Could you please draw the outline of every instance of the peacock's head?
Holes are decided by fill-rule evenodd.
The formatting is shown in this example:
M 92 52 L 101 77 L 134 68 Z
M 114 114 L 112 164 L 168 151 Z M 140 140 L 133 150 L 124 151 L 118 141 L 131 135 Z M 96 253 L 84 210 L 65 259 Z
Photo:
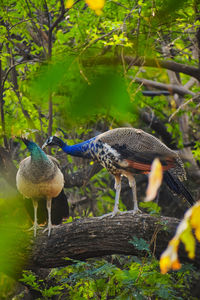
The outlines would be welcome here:
M 53 146 L 57 145 L 58 146 L 61 148 L 62 148 L 66 145 L 61 139 L 56 136 L 50 136 L 45 142 L 42 147 L 43 150 L 46 146 Z

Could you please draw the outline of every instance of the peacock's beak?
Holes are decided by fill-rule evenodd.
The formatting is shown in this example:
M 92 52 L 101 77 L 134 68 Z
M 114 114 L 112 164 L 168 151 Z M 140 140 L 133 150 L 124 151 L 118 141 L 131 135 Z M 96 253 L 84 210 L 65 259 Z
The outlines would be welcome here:
M 48 142 L 46 140 L 45 142 L 42 146 L 42 149 L 46 148 L 47 145 L 48 147 Z

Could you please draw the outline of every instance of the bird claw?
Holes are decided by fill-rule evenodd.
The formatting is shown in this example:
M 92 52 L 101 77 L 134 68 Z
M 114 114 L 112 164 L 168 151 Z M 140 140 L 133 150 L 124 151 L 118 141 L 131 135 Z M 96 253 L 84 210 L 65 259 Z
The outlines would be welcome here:
M 51 232 L 52 229 L 58 226 L 56 225 L 52 225 L 49 227 L 48 225 L 43 231 L 44 234 L 48 229 L 48 236 L 50 236 Z
M 123 213 L 119 210 L 115 211 L 114 211 L 110 213 L 102 215 L 103 216 L 101 216 L 97 218 L 102 219 L 108 217 L 114 218 L 112 217 L 114 217 L 118 214 L 119 214 Z
M 27 228 L 27 231 L 31 231 L 35 229 L 40 229 L 42 227 L 38 225 L 34 226 L 35 225 L 31 226 L 28 230 Z
M 142 213 L 142 211 L 138 208 L 135 209 L 131 211 L 133 214 L 134 215 L 138 213 Z
M 32 228 L 27 229 L 27 231 L 32 231 L 33 229 L 34 233 L 34 237 L 36 237 L 37 231 L 37 229 L 40 229 L 42 227 L 37 224 L 34 225 L 30 227 Z

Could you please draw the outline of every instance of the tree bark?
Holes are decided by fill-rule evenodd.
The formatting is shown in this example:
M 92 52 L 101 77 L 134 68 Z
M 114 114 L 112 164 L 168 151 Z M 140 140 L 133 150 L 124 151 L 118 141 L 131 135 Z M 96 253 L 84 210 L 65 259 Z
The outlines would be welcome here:
M 119 254 L 140 256 L 144 256 L 145 252 L 140 251 L 130 243 L 133 237 L 142 238 L 148 242 L 154 254 L 158 257 L 165 249 L 169 241 L 173 236 L 180 221 L 174 218 L 164 217 L 157 218 L 147 214 L 139 214 L 133 215 L 132 210 L 114 217 L 107 217 L 102 219 L 99 217 L 95 218 L 79 219 L 67 224 L 60 225 L 53 229 L 50 238 L 47 237 L 47 233 L 39 234 L 35 241 L 27 266 L 28 269 L 49 268 L 65 266 L 72 263 L 70 260 L 65 260 L 66 257 L 73 259 L 83 260 L 94 257 L 101 257 L 105 255 L 115 254 Z M 185 262 L 189 260 L 184 249 L 182 247 L 179 252 L 179 257 L 181 262 Z M 194 263 L 198 266 L 200 265 L 200 256 L 199 245 Z
M 130 69 L 133 66 L 153 67 L 158 68 L 162 68 L 176 72 L 179 72 L 193 77 L 200 81 L 200 71 L 198 68 L 188 65 L 183 64 L 168 60 L 154 59 L 155 58 L 134 57 L 126 56 L 125 55 L 124 60 Z M 121 63 L 121 58 L 119 57 L 95 57 L 95 58 L 87 60 L 83 59 L 82 62 L 84 66 L 88 67 L 96 65 L 117 65 Z

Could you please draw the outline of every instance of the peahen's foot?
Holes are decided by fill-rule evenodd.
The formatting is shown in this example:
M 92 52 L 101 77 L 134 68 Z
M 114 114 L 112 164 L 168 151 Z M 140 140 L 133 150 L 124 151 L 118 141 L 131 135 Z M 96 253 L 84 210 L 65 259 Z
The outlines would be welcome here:
M 57 227 L 57 225 L 52 225 L 51 223 L 51 225 L 46 227 L 43 231 L 43 233 L 47 231 L 48 231 L 48 236 L 50 236 L 51 232 L 52 229 Z
M 40 229 L 42 227 L 37 224 L 35 224 L 30 228 L 26 230 L 28 231 L 32 231 L 33 229 L 34 233 L 34 237 L 36 237 L 37 229 Z

